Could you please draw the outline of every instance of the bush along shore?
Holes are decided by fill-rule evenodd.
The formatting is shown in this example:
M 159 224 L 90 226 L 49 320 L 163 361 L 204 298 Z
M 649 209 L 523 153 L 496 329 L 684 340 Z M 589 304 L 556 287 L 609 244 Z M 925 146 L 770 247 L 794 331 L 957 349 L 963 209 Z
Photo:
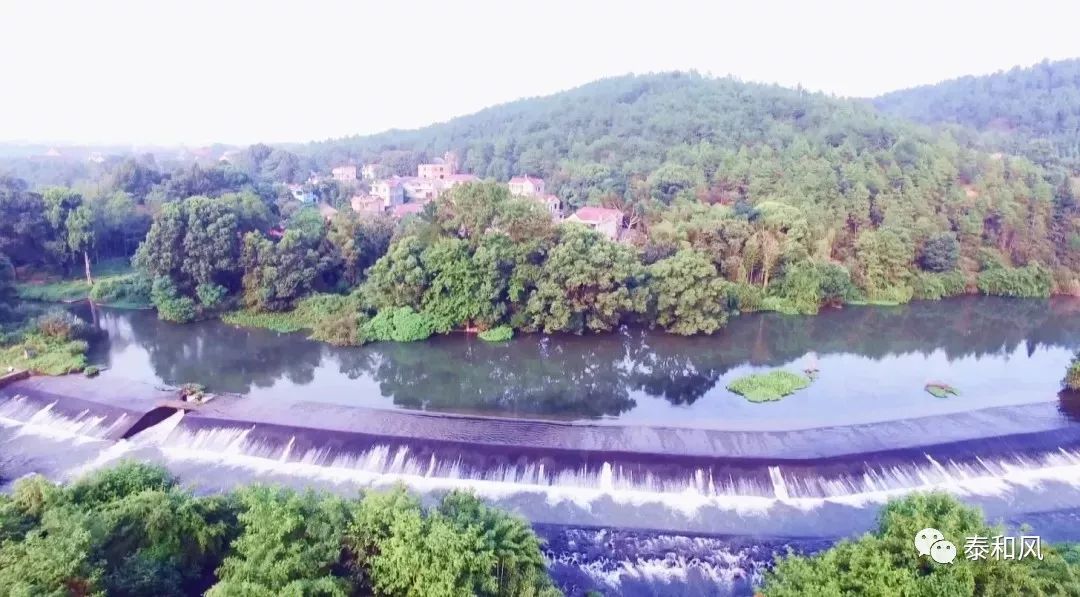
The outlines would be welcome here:
M 261 486 L 242 487 L 225 494 L 197 496 L 182 488 L 166 470 L 142 464 L 124 463 L 61 487 L 35 475 L 18 481 L 10 495 L 0 494 L 0 595 L 206 595 L 216 597 L 239 595 L 376 595 L 451 597 L 466 595 L 553 597 L 560 594 L 548 577 L 539 539 L 525 521 L 486 506 L 470 493 L 451 492 L 429 509 L 403 489 L 367 493 L 355 498 Z
M 624 323 L 637 323 L 684 335 L 716 333 L 733 314 L 765 310 L 812 315 L 824 307 L 852 304 L 895 305 L 915 299 L 937 299 L 969 293 L 1017 297 L 1048 297 L 1056 286 L 1051 270 L 1036 263 L 1013 267 L 989 249 L 978 253 L 979 269 L 959 269 L 959 240 L 947 234 L 934 236 L 923 249 L 923 262 L 906 252 L 903 235 L 880 232 L 866 235 L 856 246 L 850 264 L 812 257 L 809 246 L 790 245 L 790 255 L 776 254 L 776 262 L 755 265 L 750 276 L 709 247 L 653 235 L 638 245 L 614 241 L 576 224 L 558 224 L 533 200 L 510 196 L 502 185 L 473 183 L 459 186 L 429 205 L 427 211 L 397 224 L 393 233 L 376 236 L 380 243 L 361 244 L 379 224 L 348 213 L 325 221 L 317 212 L 297 211 L 276 243 L 242 227 L 227 235 L 232 262 L 192 253 L 177 256 L 172 249 L 198 229 L 215 227 L 213 217 L 233 222 L 266 219 L 247 201 L 197 198 L 173 203 L 152 226 L 134 262 L 150 284 L 150 297 L 162 319 L 178 322 L 220 316 L 228 323 L 287 332 L 309 330 L 314 337 L 345 346 L 375 341 L 412 341 L 460 330 L 487 332 L 502 328 L 525 333 L 592 333 L 609 331 Z M 748 217 L 727 207 L 674 203 L 660 215 L 659 231 L 672 226 L 714 226 L 716 235 L 731 227 L 774 225 L 785 231 L 800 214 L 780 204 L 758 205 Z M 212 271 L 204 280 L 183 272 Z

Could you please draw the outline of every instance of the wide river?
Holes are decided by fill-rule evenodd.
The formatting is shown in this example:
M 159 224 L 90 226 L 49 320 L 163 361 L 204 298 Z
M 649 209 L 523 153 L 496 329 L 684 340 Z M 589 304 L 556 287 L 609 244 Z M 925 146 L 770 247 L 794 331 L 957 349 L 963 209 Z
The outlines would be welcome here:
M 68 382 L 74 393 L 112 394 L 98 403 L 66 403 L 26 386 L 0 390 L 0 478 L 34 471 L 63 479 L 126 457 L 161 462 L 197 489 L 211 491 L 254 480 L 345 491 L 400 482 L 428 495 L 463 486 L 532 520 L 548 540 L 552 571 L 570 595 L 592 587 L 621 594 L 745 594 L 777 549 L 814 550 L 872 528 L 877 510 L 887 499 L 912 491 L 943 490 L 982 507 L 991 519 L 1013 526 L 1028 522 L 1047 540 L 1080 540 L 1080 400 L 1058 394 L 1065 367 L 1080 345 L 1080 299 L 1018 300 L 968 297 L 889 308 L 849 307 L 806 318 L 769 313 L 738 316 L 715 336 L 686 338 L 630 327 L 600 336 L 523 336 L 496 345 L 458 334 L 418 343 L 334 348 L 291 334 L 237 328 L 213 321 L 181 326 L 158 321 L 152 312 L 74 308 L 108 333 L 92 346 L 90 360 L 105 369 L 99 380 Z M 158 417 L 134 435 L 117 436 L 126 393 L 199 382 L 213 392 L 236 394 L 197 412 Z M 744 373 L 777 369 L 818 372 L 811 386 L 776 403 L 753 404 L 725 388 Z M 927 382 L 948 383 L 960 393 L 940 400 L 925 391 Z
M 471 336 L 453 335 L 410 344 L 379 344 L 356 348 L 336 348 L 304 339 L 303 335 L 237 328 L 215 321 L 179 326 L 159 321 L 152 312 L 98 309 L 95 317 L 109 339 L 94 346 L 90 361 L 107 368 L 103 376 L 166 384 L 201 383 L 216 392 L 242 393 L 261 401 L 314 401 L 348 405 L 561 420 L 756 430 L 808 428 L 908 418 L 1055 399 L 1066 363 L 1080 344 L 1080 300 L 1027 301 L 979 297 L 917 303 L 895 308 L 853 307 L 825 311 L 811 318 L 767 313 L 736 316 L 722 332 L 710 337 L 683 337 L 629 327 L 612 334 L 588 336 L 520 336 L 506 343 L 489 344 Z M 774 367 L 798 372 L 812 367 L 820 373 L 810 388 L 776 403 L 753 404 L 725 389 L 731 378 Z M 944 401 L 923 391 L 929 381 L 949 383 L 961 393 Z

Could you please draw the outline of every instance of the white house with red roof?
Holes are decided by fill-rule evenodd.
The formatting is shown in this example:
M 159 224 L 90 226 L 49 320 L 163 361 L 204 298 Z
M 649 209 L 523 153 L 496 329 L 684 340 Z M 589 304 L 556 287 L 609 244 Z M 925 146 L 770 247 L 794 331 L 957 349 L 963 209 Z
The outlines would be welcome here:
M 526 175 L 527 176 L 516 176 L 510 179 L 509 184 L 509 189 L 511 194 L 517 196 L 541 196 L 545 194 L 545 184 L 543 179 L 538 178 Z
M 612 240 L 617 240 L 624 216 L 622 212 L 615 209 L 596 207 L 583 207 L 567 218 L 566 222 L 574 222 L 586 225 Z

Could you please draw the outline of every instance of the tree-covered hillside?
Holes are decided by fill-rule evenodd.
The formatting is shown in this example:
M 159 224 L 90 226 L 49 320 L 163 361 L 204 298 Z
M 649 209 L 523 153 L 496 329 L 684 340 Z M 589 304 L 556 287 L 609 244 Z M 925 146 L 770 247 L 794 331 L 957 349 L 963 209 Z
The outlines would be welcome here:
M 85 196 L 57 188 L 41 194 L 11 180 L 0 185 L 0 248 L 18 269 L 75 265 L 97 250 L 110 226 L 82 224 L 123 219 L 100 217 L 102 191 L 123 192 L 124 203 L 155 216 L 135 260 L 148 294 L 163 318 L 184 322 L 244 307 L 243 321 L 273 321 L 266 314 L 297 308 L 292 328 L 314 328 L 316 337 L 347 344 L 375 340 L 413 340 L 453 330 L 545 332 L 597 332 L 635 321 L 681 334 L 712 333 L 722 328 L 731 313 L 762 309 L 804 313 L 847 302 L 897 303 L 973 292 L 1025 297 L 1080 292 L 1080 203 L 1063 170 L 1041 166 L 1022 156 L 987 152 L 962 128 L 937 130 L 880 113 L 868 104 L 790 89 L 677 73 L 607 79 L 553 96 L 515 102 L 424 129 L 298 147 L 300 155 L 255 145 L 228 164 L 163 174 L 140 162 L 127 163 Z M 415 164 L 450 150 L 458 153 L 463 168 L 490 180 L 455 187 L 414 216 L 399 221 L 356 214 L 343 203 L 335 216 L 302 209 L 279 182 L 296 180 L 308 162 L 327 168 L 343 161 L 383 164 L 401 174 L 415 173 Z M 554 220 L 535 200 L 511 196 L 503 180 L 522 173 L 542 176 L 568 209 L 589 204 L 620 208 L 626 228 L 610 238 Z M 132 243 L 111 242 L 127 255 Z
M 1056 157 L 1075 165 L 1080 158 L 1080 59 L 1043 63 L 1027 68 L 1016 68 L 986 76 L 968 76 L 935 84 L 892 92 L 872 100 L 874 105 L 884 112 L 923 123 L 953 123 L 976 129 L 987 134 L 986 140 L 990 145 L 1010 153 L 1027 155 L 1043 165 L 1051 165 Z

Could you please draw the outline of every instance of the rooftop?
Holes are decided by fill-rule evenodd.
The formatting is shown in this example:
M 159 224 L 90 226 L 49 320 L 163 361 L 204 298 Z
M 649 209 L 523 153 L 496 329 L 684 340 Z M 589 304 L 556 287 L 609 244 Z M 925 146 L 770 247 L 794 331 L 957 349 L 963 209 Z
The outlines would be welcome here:
M 593 222 L 598 222 L 606 220 L 611 220 L 620 221 L 623 216 L 621 211 L 614 209 L 598 207 L 583 207 L 575 212 L 573 216 L 582 221 Z

